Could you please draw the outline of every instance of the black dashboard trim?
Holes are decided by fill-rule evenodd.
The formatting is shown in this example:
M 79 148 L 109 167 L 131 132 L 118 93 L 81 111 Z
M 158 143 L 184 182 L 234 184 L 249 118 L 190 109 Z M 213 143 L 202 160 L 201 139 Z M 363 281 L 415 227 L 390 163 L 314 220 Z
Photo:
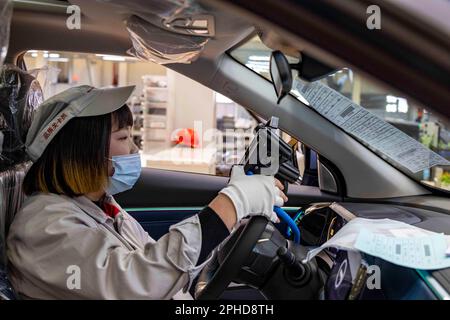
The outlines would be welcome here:
M 417 203 L 417 201 L 426 200 L 433 201 L 435 199 L 428 199 L 435 196 L 424 196 L 426 195 L 418 197 L 412 197 L 381 199 L 372 199 L 350 198 L 344 198 L 342 202 L 360 203 L 377 204 L 392 205 L 409 207 L 427 210 L 436 212 L 450 215 L 450 198 L 445 200 L 449 205 L 448 209 L 436 206 Z

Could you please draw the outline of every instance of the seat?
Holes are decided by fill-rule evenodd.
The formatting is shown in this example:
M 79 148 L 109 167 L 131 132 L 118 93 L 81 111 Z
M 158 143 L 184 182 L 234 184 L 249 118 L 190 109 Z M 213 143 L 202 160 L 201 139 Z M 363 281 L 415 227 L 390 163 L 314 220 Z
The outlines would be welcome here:
M 26 173 L 31 164 L 28 160 L 25 151 L 24 141 L 35 110 L 39 106 L 43 99 L 41 87 L 33 75 L 13 65 L 5 65 L 1 67 L 0 78 L 0 300 L 8 300 L 17 298 L 8 278 L 8 267 L 6 251 L 6 239 L 10 225 L 16 213 L 20 208 L 25 197 L 22 191 L 22 183 Z
M 26 162 L 15 165 L 15 166 L 0 173 L 0 244 L 0 299 L 6 300 L 15 299 L 16 296 L 8 279 L 7 272 L 6 241 L 9 227 L 13 219 L 15 214 L 22 204 L 24 197 L 21 187 L 25 174 L 31 163 Z

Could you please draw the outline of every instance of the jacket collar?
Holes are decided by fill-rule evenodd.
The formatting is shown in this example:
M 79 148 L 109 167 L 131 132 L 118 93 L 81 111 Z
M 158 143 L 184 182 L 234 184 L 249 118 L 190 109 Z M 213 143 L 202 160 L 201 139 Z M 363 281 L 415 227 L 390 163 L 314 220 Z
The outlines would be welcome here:
M 97 206 L 94 202 L 85 196 L 81 196 L 72 198 L 72 200 L 76 205 L 93 218 L 100 223 L 104 223 L 109 219 L 113 219 L 105 214 L 102 209 Z
M 120 225 L 123 221 L 124 217 L 124 210 L 117 203 L 111 195 L 106 195 L 105 201 L 118 207 L 120 211 L 116 218 L 114 219 L 105 214 L 94 202 L 85 196 L 82 196 L 71 198 L 74 203 L 87 214 L 101 224 L 106 225 L 106 221 L 110 220 L 114 223 L 117 218 Z M 135 244 L 134 242 L 120 234 L 120 231 L 116 232 L 113 229 L 111 232 L 126 246 L 131 250 L 133 250 L 141 246 Z

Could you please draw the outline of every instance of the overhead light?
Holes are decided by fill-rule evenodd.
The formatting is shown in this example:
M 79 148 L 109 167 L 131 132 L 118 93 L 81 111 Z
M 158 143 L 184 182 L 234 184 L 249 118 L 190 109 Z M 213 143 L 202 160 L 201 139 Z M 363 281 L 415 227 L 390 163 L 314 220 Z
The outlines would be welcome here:
M 118 56 L 103 56 L 102 59 L 106 61 L 125 61 L 126 59 L 124 57 Z
M 57 62 L 67 62 L 70 60 L 67 58 L 57 57 L 55 58 L 48 58 L 48 61 Z
M 397 103 L 398 99 L 397 97 L 391 95 L 387 95 L 386 98 L 386 102 L 389 103 Z
M 60 56 L 60 54 L 56 53 L 52 53 L 48 54 L 48 57 L 51 58 L 59 58 Z
M 126 59 L 125 57 L 121 56 L 111 55 L 101 54 L 97 54 L 95 55 L 102 58 L 102 60 L 109 61 L 125 61 Z
M 253 55 L 248 57 L 248 60 L 257 61 L 270 61 L 270 57 L 268 56 L 261 56 Z
M 393 113 L 397 112 L 397 104 L 393 104 L 389 103 L 387 104 L 386 105 L 386 112 Z
M 31 57 L 32 57 L 36 58 L 38 55 L 38 53 L 34 52 L 35 53 L 31 53 Z
M 403 113 L 407 113 L 409 108 L 408 105 L 407 100 L 403 98 L 399 98 L 398 108 L 398 112 Z
M 392 96 L 387 94 L 386 99 L 386 103 L 387 101 L 386 108 L 386 112 L 394 112 L 407 113 L 409 108 L 407 101 L 405 98 Z
M 100 57 L 103 59 L 101 60 L 112 61 L 117 61 L 121 62 L 122 61 L 136 61 L 140 60 L 134 57 L 126 56 L 111 55 L 105 54 L 95 54 L 95 56 Z

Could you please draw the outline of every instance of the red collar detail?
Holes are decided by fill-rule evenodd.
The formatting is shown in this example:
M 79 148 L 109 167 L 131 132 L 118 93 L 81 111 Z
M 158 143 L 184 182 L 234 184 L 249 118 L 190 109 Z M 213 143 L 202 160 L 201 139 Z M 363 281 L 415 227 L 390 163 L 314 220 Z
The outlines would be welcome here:
M 105 202 L 103 204 L 103 209 L 106 214 L 107 215 L 113 218 L 114 218 L 119 214 L 120 210 L 115 206 L 109 203 Z

